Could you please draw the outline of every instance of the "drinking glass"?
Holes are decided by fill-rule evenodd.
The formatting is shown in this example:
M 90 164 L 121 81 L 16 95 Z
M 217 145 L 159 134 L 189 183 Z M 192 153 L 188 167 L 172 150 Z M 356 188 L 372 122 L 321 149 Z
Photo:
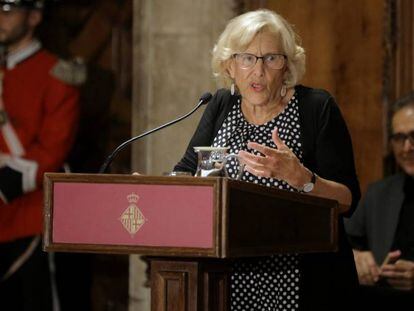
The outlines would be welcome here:
M 238 164 L 238 171 L 235 179 L 239 180 L 243 173 L 244 165 L 240 164 L 238 154 L 228 154 L 229 147 L 214 147 L 200 146 L 198 147 L 194 147 L 195 152 L 198 154 L 198 161 L 197 168 L 195 176 L 202 177 L 229 177 L 228 170 L 227 172 L 226 165 L 227 161 L 231 158 L 235 158 Z

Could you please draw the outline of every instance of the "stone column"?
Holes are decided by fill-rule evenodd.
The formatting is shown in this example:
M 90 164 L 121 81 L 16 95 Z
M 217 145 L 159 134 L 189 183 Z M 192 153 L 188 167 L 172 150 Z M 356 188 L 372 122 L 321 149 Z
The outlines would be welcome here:
M 214 93 L 216 88 L 210 67 L 211 52 L 215 42 L 229 19 L 233 16 L 234 0 L 170 0 L 134 0 L 133 45 L 133 98 L 132 117 L 133 135 L 144 132 L 176 118 L 190 111 L 196 104 L 201 94 L 207 91 Z M 145 138 L 132 146 L 132 168 L 143 174 L 158 175 L 171 170 L 174 165 L 182 156 L 202 114 L 201 110 L 188 119 Z M 145 264 L 136 256 L 130 256 L 130 310 L 150 311 L 149 290 L 143 287 L 145 280 Z

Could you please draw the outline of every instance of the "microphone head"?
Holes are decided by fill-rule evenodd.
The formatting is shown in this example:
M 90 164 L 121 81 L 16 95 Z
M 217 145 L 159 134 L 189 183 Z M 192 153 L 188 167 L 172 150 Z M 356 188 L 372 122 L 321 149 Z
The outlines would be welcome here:
M 199 99 L 200 103 L 204 104 L 208 103 L 211 99 L 212 98 L 212 94 L 209 92 L 204 93 Z

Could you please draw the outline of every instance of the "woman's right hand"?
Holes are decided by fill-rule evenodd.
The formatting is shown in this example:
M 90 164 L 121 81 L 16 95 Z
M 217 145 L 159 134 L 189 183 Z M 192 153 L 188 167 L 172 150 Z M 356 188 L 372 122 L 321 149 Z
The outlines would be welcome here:
M 359 283 L 362 285 L 373 285 L 379 280 L 380 274 L 380 269 L 375 260 L 373 255 L 371 251 L 360 251 L 354 249 L 353 251 L 358 275 Z
M 261 153 L 258 155 L 245 151 L 241 150 L 238 154 L 241 160 L 245 165 L 245 170 L 256 176 L 268 178 L 273 178 L 286 181 L 290 185 L 295 188 L 299 188 L 311 178 L 311 172 L 302 165 L 300 161 L 290 148 L 285 144 L 283 140 L 279 138 L 277 127 L 272 132 L 272 139 L 277 148 L 273 148 L 254 142 L 248 142 L 247 147 Z

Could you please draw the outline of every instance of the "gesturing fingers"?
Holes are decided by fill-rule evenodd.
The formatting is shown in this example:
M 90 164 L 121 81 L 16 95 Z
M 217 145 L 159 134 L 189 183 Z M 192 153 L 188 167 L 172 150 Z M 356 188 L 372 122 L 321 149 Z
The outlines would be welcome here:
M 245 168 L 245 170 L 252 174 L 256 176 L 263 177 L 271 177 L 269 172 L 265 170 L 256 169 L 256 168 L 246 165 Z
M 241 151 L 240 150 L 239 155 L 242 161 L 245 165 L 245 170 L 257 176 L 266 177 L 270 177 L 270 174 L 266 168 L 266 164 L 267 160 L 266 157 L 260 155 L 256 155 L 249 153 L 245 151 Z
M 255 150 L 259 152 L 263 155 L 269 157 L 276 156 L 276 155 L 281 152 L 276 149 L 262 145 L 258 143 L 254 142 L 250 142 L 247 144 L 248 148 Z
M 242 159 L 245 164 L 245 165 L 257 168 L 263 167 L 264 166 L 266 162 L 266 158 L 263 156 L 259 155 L 255 155 L 245 151 L 240 151 L 239 154 L 240 158 Z
M 283 150 L 288 149 L 288 148 L 284 142 L 284 141 L 280 139 L 277 128 L 273 128 L 275 129 L 272 132 L 272 137 L 273 141 L 278 149 L 279 150 Z
M 269 177 L 283 180 L 288 183 L 292 182 L 294 184 L 293 178 L 297 175 L 298 170 L 301 166 L 300 162 L 296 156 L 284 143 L 277 135 L 277 129 L 272 132 L 273 141 L 277 144 L 277 149 L 256 143 L 257 142 L 248 142 L 247 147 L 260 153 L 257 155 L 242 151 L 238 152 L 246 163 L 245 169 L 256 176 Z

